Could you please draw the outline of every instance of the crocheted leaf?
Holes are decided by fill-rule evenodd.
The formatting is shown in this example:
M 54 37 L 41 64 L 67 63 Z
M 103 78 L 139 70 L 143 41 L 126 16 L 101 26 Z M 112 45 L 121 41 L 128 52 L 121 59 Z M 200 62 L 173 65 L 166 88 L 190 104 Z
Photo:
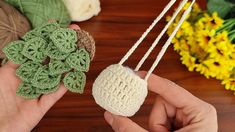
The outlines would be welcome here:
M 36 30 L 32 30 L 28 32 L 21 38 L 26 41 L 27 41 L 36 37 L 38 37 L 38 32 L 37 34 Z
M 89 70 L 90 60 L 89 53 L 84 49 L 80 49 L 74 53 L 71 53 L 69 56 L 66 60 L 66 61 L 69 65 L 71 67 L 79 71 L 87 71 Z
M 60 28 L 62 29 L 58 29 L 54 31 L 50 37 L 54 44 L 57 46 L 59 50 L 63 52 L 68 53 L 72 52 L 76 50 L 76 47 L 77 35 L 75 31 L 71 29 L 65 28 Z
M 37 93 L 36 89 L 38 88 L 32 86 L 31 84 L 23 82 L 22 85 L 21 83 L 17 90 L 16 94 L 19 96 L 21 96 L 27 99 L 33 99 L 37 98 L 42 94 L 38 93 Z
M 49 68 L 46 66 L 42 66 L 44 67 L 39 68 L 36 73 L 34 77 L 31 82 L 32 82 L 33 86 L 43 89 L 46 88 L 52 88 L 58 86 L 60 82 L 61 76 L 62 75 L 49 75 Z
M 65 53 L 60 51 L 53 43 L 54 42 L 50 42 L 48 45 L 48 46 L 45 51 L 44 54 L 45 54 L 51 58 L 51 59 L 62 60 L 66 59 L 67 57 L 70 53 Z
M 17 64 L 21 64 L 25 62 L 26 60 L 27 62 L 27 58 L 21 54 L 21 52 L 25 44 L 23 41 L 15 41 L 13 42 L 12 42 L 5 47 L 4 47 L 3 51 L 6 55 L 7 58 Z
M 71 21 L 70 16 L 65 5 L 64 4 L 62 0 L 4 0 L 9 3 L 13 6 L 20 10 L 29 20 L 34 28 L 40 26 L 46 22 L 53 20 L 58 21 L 58 22 L 61 26 L 66 27 L 70 24 Z
M 64 62 L 60 60 L 51 60 L 49 64 L 49 70 L 51 75 L 62 74 L 71 70 L 70 66 L 65 62 Z
M 48 88 L 38 88 L 36 89 L 37 93 L 48 94 L 55 92 L 59 89 L 59 86 L 54 86 L 56 87 Z
M 60 25 L 56 23 L 47 23 L 41 26 L 36 28 L 36 33 L 41 37 L 47 40 L 49 40 L 49 35 L 54 31 L 59 28 L 60 28 Z
M 63 80 L 63 82 L 66 88 L 68 88 L 71 92 L 78 93 L 82 94 L 84 90 L 86 79 L 86 77 L 84 73 L 79 71 L 74 71 L 76 72 L 69 72 L 65 77 Z
M 16 70 L 16 74 L 19 78 L 25 82 L 31 82 L 32 79 L 37 71 L 38 68 L 42 66 L 41 64 L 36 62 L 30 61 L 28 62 L 27 62 L 23 64 Z
M 42 52 L 45 51 L 46 47 L 46 41 L 43 39 L 38 37 L 34 37 L 36 38 L 31 39 L 25 43 L 25 45 L 23 49 L 22 54 L 28 58 L 36 62 L 41 62 L 45 60 L 46 59 L 46 55 Z

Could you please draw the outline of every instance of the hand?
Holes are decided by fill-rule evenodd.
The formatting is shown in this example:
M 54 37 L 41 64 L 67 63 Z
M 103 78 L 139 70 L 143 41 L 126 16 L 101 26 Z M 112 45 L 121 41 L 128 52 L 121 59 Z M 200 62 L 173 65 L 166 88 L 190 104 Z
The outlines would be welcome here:
M 150 91 L 155 92 L 157 95 L 149 120 L 149 127 L 150 131 L 157 132 L 167 132 L 171 131 L 180 132 L 217 132 L 218 128 L 217 121 L 217 116 L 215 108 L 211 105 L 197 98 L 184 89 L 170 81 L 159 77 L 155 75 L 151 75 L 148 81 L 148 86 Z M 139 126 L 128 118 L 114 115 L 108 112 L 105 112 L 104 116 L 106 120 L 112 127 L 114 131 L 121 132 L 146 132 L 146 130 Z M 144 72 L 137 72 L 142 77 L 146 76 Z
M 50 94 L 41 96 L 39 99 L 27 100 L 21 97 L 16 96 L 16 92 L 17 88 L 21 82 L 20 80 L 15 74 L 16 69 L 18 66 L 9 62 L 7 64 L 0 68 L 0 131 L 16 131 L 22 132 L 31 131 L 39 122 L 45 114 L 65 93 L 67 91 L 64 86 L 61 86 L 57 92 Z

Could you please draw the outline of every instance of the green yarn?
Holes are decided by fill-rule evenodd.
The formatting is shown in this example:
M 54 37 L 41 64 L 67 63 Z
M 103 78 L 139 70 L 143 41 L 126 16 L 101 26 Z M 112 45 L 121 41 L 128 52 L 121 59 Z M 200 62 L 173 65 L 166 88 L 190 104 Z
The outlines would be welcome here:
M 71 70 L 73 68 L 70 68 L 70 67 L 67 63 L 60 60 L 51 60 L 49 64 L 49 67 L 50 75 L 56 75 L 65 73 Z
M 21 96 L 27 99 L 34 99 L 40 97 L 41 93 L 38 93 L 36 89 L 38 88 L 32 86 L 31 84 L 27 83 L 23 83 L 25 82 L 21 83 L 16 92 L 17 95 L 20 96 Z
M 66 58 L 66 62 L 70 65 L 69 66 L 77 70 L 78 71 L 86 71 L 86 73 L 89 69 L 90 62 L 90 58 L 89 54 L 86 50 L 82 48 L 82 49 L 77 50 L 75 53 L 71 53 L 67 59 Z
M 22 51 L 22 54 L 28 58 L 36 62 L 42 62 L 46 59 L 46 55 L 42 52 L 45 51 L 47 44 L 47 42 L 43 39 L 39 37 L 34 37 L 36 38 L 31 39 L 28 41 L 26 41 L 25 45 Z
M 52 88 L 58 86 L 60 82 L 61 76 L 62 75 L 51 75 L 49 74 L 50 72 L 48 67 L 46 66 L 42 66 L 44 67 L 40 67 L 35 74 L 31 82 L 33 86 L 39 88 L 43 89 L 46 88 Z
M 34 28 L 38 27 L 45 23 L 45 22 L 54 21 L 58 21 L 59 24 L 64 27 L 68 27 L 71 21 L 69 14 L 62 0 L 4 0 L 15 7 L 21 11 L 30 21 L 33 27 Z
M 76 93 L 78 93 L 82 94 L 84 90 L 86 79 L 86 77 L 84 73 L 79 71 L 74 71 L 76 72 L 69 72 L 65 77 L 63 80 L 64 86 L 65 84 L 65 87 L 69 89 L 69 91 Z
M 34 30 L 32 30 L 28 32 L 21 38 L 25 41 L 27 41 L 36 37 L 38 37 L 38 35 L 36 31 Z
M 71 53 L 65 53 L 60 51 L 53 43 L 54 42 L 50 42 L 48 45 L 48 46 L 44 53 L 52 59 L 61 60 L 63 60 L 67 58 L 67 56 Z
M 59 50 L 65 53 L 69 53 L 75 51 L 77 46 L 76 43 L 77 39 L 77 35 L 75 31 L 71 29 L 66 29 L 60 28 L 62 29 L 58 29 L 54 31 L 50 37 L 52 41 Z
M 22 55 L 24 54 L 21 54 L 21 52 L 25 44 L 24 41 L 15 41 L 10 43 L 5 47 L 4 47 L 3 51 L 8 59 L 15 63 L 16 64 L 22 64 L 27 61 L 27 58 Z
M 43 66 L 39 63 L 31 61 L 29 61 L 23 64 L 16 70 L 16 74 L 19 78 L 25 82 L 31 82 L 32 79 L 39 68 Z

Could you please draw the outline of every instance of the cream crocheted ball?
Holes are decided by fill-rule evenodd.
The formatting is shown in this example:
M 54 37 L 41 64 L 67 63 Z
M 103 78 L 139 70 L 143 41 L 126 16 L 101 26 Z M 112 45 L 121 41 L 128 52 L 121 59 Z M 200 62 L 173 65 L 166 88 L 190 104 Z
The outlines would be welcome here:
M 95 81 L 93 85 L 92 93 L 97 104 L 101 106 L 101 107 L 114 114 L 128 117 L 132 116 L 138 111 L 140 107 L 143 103 L 146 97 L 148 92 L 147 87 L 147 82 L 142 79 L 138 76 L 131 70 L 118 64 L 115 64 L 108 67 L 100 73 L 100 74 Z

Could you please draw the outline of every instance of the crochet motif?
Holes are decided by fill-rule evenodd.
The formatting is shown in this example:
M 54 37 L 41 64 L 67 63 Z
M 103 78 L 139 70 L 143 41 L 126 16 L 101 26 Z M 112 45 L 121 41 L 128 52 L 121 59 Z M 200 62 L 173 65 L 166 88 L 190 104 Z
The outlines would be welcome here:
M 86 77 L 83 71 L 88 71 L 89 67 L 90 61 L 89 53 L 84 49 L 78 49 L 77 42 L 77 34 L 74 30 L 65 28 L 60 28 L 57 23 L 48 23 L 50 24 L 45 24 L 27 33 L 22 37 L 23 41 L 16 41 L 9 44 L 3 49 L 8 59 L 12 60 L 13 62 L 21 65 L 16 71 L 16 75 L 22 80 L 22 84 L 19 87 L 17 91 L 17 95 L 21 96 L 27 99 L 31 99 L 38 98 L 40 95 L 52 93 L 58 90 L 61 81 L 63 81 L 66 87 L 71 91 L 77 93 L 83 93 L 85 85 Z M 69 73 L 66 75 L 67 71 Z M 80 39 L 82 39 L 80 35 Z
M 51 60 L 49 64 L 49 67 L 50 75 L 56 75 L 65 73 L 71 70 L 70 66 L 66 63 L 60 60 Z
M 40 97 L 41 93 L 38 93 L 36 89 L 38 88 L 32 86 L 31 84 L 27 83 L 24 83 L 20 84 L 20 85 L 17 90 L 16 94 L 19 96 L 21 96 L 27 99 L 32 99 Z
M 60 51 L 53 43 L 54 42 L 50 42 L 48 45 L 48 46 L 44 53 L 52 59 L 63 60 L 67 58 L 70 53 L 65 53 Z
M 88 71 L 89 69 L 90 62 L 90 58 L 88 52 L 84 49 L 80 49 L 74 53 L 70 54 L 68 58 L 67 57 L 66 61 L 70 67 L 71 67 L 79 71 Z
M 95 52 L 95 42 L 92 36 L 90 35 L 89 34 L 89 33 L 83 30 L 76 30 L 78 38 L 77 44 L 79 48 L 84 48 L 89 52 L 91 60 L 94 58 Z
M 31 82 L 33 83 L 31 84 L 35 87 L 44 89 L 45 88 L 52 88 L 58 86 L 60 82 L 61 76 L 62 75 L 49 75 L 50 72 L 47 66 L 42 66 L 44 67 L 40 67 L 35 74 Z
M 23 64 L 26 60 L 27 62 L 27 58 L 22 55 L 21 52 L 25 44 L 24 41 L 15 41 L 13 42 L 12 42 L 5 47 L 4 47 L 3 51 L 8 59 L 17 64 Z
M 39 70 L 39 67 L 43 66 L 39 63 L 31 61 L 29 61 L 23 64 L 16 70 L 16 74 L 19 78 L 25 82 L 31 82 L 32 79 L 37 71 L 38 68 Z
M 82 94 L 83 93 L 86 80 L 86 77 L 84 73 L 79 71 L 74 71 L 76 72 L 69 72 L 65 77 L 63 80 L 65 87 L 66 87 L 72 92 L 78 93 Z
M 76 49 L 77 35 L 75 31 L 71 29 L 64 29 L 60 28 L 62 29 L 56 29 L 58 30 L 54 31 L 50 37 L 53 42 L 58 48 L 59 50 L 63 52 L 68 53 L 75 51 Z
M 92 93 L 94 98 L 95 98 L 96 103 L 98 104 L 105 109 L 117 115 L 127 116 L 131 116 L 135 114 L 143 103 L 146 97 L 148 92 L 147 87 L 147 82 L 142 79 L 136 75 L 133 71 L 118 64 L 116 64 L 108 67 L 100 73 L 100 74 L 95 81 L 93 85 Z
M 31 39 L 25 43 L 25 45 L 23 49 L 22 54 L 28 58 L 36 62 L 41 62 L 45 60 L 46 59 L 46 55 L 42 52 L 45 51 L 46 47 L 46 41 L 43 39 L 38 37 L 34 37 L 36 38 Z

